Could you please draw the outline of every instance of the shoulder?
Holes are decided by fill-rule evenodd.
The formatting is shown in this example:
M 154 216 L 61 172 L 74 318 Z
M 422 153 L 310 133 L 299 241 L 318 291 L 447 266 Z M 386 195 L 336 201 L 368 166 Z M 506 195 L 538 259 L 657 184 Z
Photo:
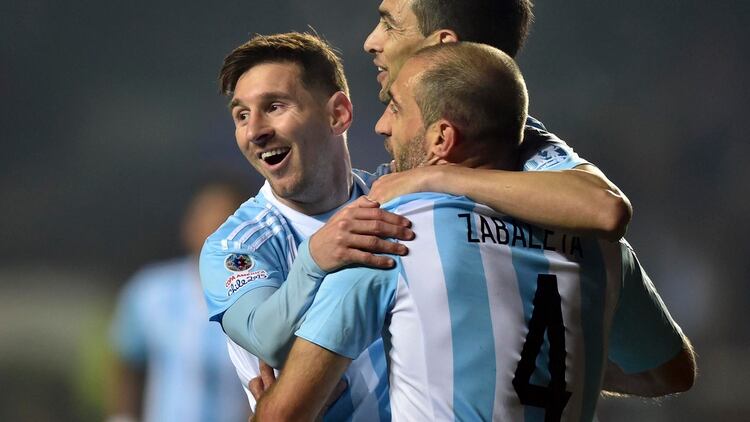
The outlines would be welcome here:
M 382 176 L 391 173 L 390 164 L 386 163 L 380 165 L 376 168 L 374 172 L 367 171 L 358 169 L 352 169 L 352 172 L 356 181 L 358 178 L 361 183 L 363 185 L 368 189 L 371 188 L 374 182 Z
M 423 213 L 428 213 L 437 209 L 455 207 L 453 208 L 470 209 L 477 206 L 477 203 L 464 196 L 457 196 L 445 193 L 435 192 L 419 192 L 401 196 L 393 199 L 382 206 L 386 210 L 402 215 L 413 215 Z
M 291 235 L 291 231 L 282 214 L 260 196 L 247 201 L 212 234 L 207 238 L 203 253 L 218 250 L 226 251 L 239 249 L 245 251 L 255 252 L 270 239 L 278 235 Z
M 131 294 L 141 294 L 158 289 L 164 286 L 175 284 L 185 280 L 188 273 L 189 267 L 192 263 L 189 257 L 182 257 L 169 260 L 152 263 L 146 265 L 137 271 L 129 280 L 126 285 L 125 290 Z M 197 270 L 197 263 L 195 263 L 195 270 Z
M 529 171 L 540 170 L 564 170 L 573 168 L 579 165 L 589 163 L 585 159 L 581 158 L 567 143 L 554 134 L 547 131 L 541 123 L 535 120 L 539 124 L 531 124 L 534 122 L 528 122 L 524 129 L 524 138 L 521 147 L 521 161 L 523 164 L 523 170 Z
M 220 319 L 223 312 L 245 293 L 259 287 L 279 287 L 286 277 L 296 251 L 293 232 L 284 218 L 277 209 L 260 197 L 251 199 L 244 204 L 214 233 L 205 241 L 200 258 L 200 276 L 209 310 L 212 319 Z

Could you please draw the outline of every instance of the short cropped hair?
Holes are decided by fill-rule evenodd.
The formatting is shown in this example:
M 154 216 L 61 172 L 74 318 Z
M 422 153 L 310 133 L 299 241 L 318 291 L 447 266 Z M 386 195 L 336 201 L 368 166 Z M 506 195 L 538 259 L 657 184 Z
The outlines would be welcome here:
M 443 118 L 457 126 L 463 137 L 473 142 L 484 142 L 488 145 L 498 145 L 516 147 L 521 144 L 528 108 L 528 96 L 525 83 L 518 67 L 512 58 L 498 49 L 483 44 L 463 42 L 438 44 L 418 51 L 410 60 L 424 60 L 428 66 L 419 77 L 414 89 L 415 100 L 421 111 L 424 128 Z
M 219 75 L 220 91 L 226 95 L 232 95 L 239 79 L 247 70 L 259 64 L 287 62 L 297 64 L 301 72 L 302 82 L 307 89 L 319 89 L 325 95 L 332 95 L 339 90 L 349 95 L 348 85 L 344 74 L 342 62 L 333 47 L 318 36 L 305 33 L 292 32 L 272 35 L 256 35 L 247 42 L 233 50 L 225 59 Z
M 439 29 L 449 29 L 455 31 L 461 41 L 465 41 L 488 44 L 501 50 L 512 57 L 516 56 L 528 35 L 533 18 L 532 4 L 531 0 L 412 0 L 412 10 L 417 18 L 420 31 L 425 37 Z

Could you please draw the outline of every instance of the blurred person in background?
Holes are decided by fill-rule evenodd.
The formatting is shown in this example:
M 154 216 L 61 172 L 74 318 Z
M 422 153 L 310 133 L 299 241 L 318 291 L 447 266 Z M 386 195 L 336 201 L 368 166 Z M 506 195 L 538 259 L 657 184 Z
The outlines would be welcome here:
M 121 291 L 111 329 L 111 344 L 114 354 L 113 375 L 109 414 L 111 422 L 148 421 L 212 422 L 244 420 L 249 409 L 235 371 L 228 357 L 223 333 L 218 325 L 209 322 L 198 273 L 198 256 L 205 240 L 240 204 L 246 195 L 241 187 L 225 181 L 213 181 L 202 184 L 196 191 L 185 212 L 181 226 L 181 240 L 187 256 L 150 265 L 137 272 Z

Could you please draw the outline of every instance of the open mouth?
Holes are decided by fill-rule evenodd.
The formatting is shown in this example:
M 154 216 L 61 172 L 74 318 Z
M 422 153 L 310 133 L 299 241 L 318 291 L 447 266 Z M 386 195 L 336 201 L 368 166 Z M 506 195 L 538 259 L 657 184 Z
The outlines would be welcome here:
M 259 158 L 269 165 L 273 166 L 283 161 L 290 151 L 290 147 L 284 147 L 266 151 L 259 154 Z
M 376 78 L 377 78 L 378 81 L 382 83 L 383 81 L 387 76 L 387 69 L 379 66 L 377 68 L 378 73 Z

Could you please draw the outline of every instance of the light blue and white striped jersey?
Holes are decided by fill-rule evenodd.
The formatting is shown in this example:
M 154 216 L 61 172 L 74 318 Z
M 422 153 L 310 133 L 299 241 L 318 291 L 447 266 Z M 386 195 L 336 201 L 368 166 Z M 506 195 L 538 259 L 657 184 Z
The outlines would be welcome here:
M 267 182 L 257 195 L 246 202 L 207 241 L 201 256 L 201 276 L 211 319 L 220 322 L 224 312 L 244 294 L 258 287 L 279 287 L 286 279 L 300 243 L 320 228 L 337 210 L 316 216 L 307 216 L 284 205 L 276 200 Z M 378 341 L 362 355 L 369 359 L 356 359 L 347 372 L 351 388 L 329 411 L 329 420 L 342 420 L 347 411 L 355 414 L 354 420 L 388 420 L 387 389 L 385 359 L 382 349 L 382 341 Z M 579 157 L 566 143 L 546 132 L 540 122 L 530 119 L 526 128 L 524 148 L 522 154 L 525 170 L 565 170 L 587 162 Z M 259 374 L 257 358 L 227 338 L 229 353 L 251 405 L 255 407 L 255 400 L 247 389 L 248 381 Z M 354 170 L 355 187 L 351 200 L 365 193 L 378 177 L 389 172 L 389 166 L 385 164 L 378 167 L 374 173 Z
M 201 276 L 211 319 L 220 321 L 223 314 L 241 295 L 261 286 L 279 287 L 286 279 L 299 245 L 322 226 L 338 209 L 316 216 L 308 216 L 284 205 L 275 197 L 267 181 L 257 195 L 242 205 L 206 242 L 201 257 Z M 351 365 L 346 374 L 349 388 L 327 411 L 325 421 L 390 421 L 385 363 L 385 355 L 381 341 L 376 341 Z M 227 337 L 229 354 L 252 407 L 256 402 L 247 388 L 248 382 L 259 374 L 258 359 Z M 355 199 L 368 191 L 376 176 L 372 174 L 355 170 L 353 176 L 355 182 L 350 200 Z
M 391 409 L 394 421 L 592 421 L 607 357 L 631 373 L 654 368 L 674 357 L 682 346 L 681 333 L 627 246 L 538 228 L 498 214 L 463 197 L 431 193 L 407 195 L 384 206 L 410 219 L 417 238 L 406 243 L 411 253 L 397 258 L 398 266 L 388 271 L 357 267 L 329 274 L 321 285 L 297 335 L 343 356 L 355 357 L 382 333 L 388 357 Z
M 232 422 L 246 420 L 249 409 L 231 363 L 226 355 L 224 335 L 220 327 L 208 321 L 206 306 L 202 296 L 196 259 L 185 258 L 149 266 L 137 273 L 126 285 L 120 297 L 111 329 L 113 347 L 118 356 L 130 365 L 142 367 L 147 370 L 144 398 L 143 421 Z

